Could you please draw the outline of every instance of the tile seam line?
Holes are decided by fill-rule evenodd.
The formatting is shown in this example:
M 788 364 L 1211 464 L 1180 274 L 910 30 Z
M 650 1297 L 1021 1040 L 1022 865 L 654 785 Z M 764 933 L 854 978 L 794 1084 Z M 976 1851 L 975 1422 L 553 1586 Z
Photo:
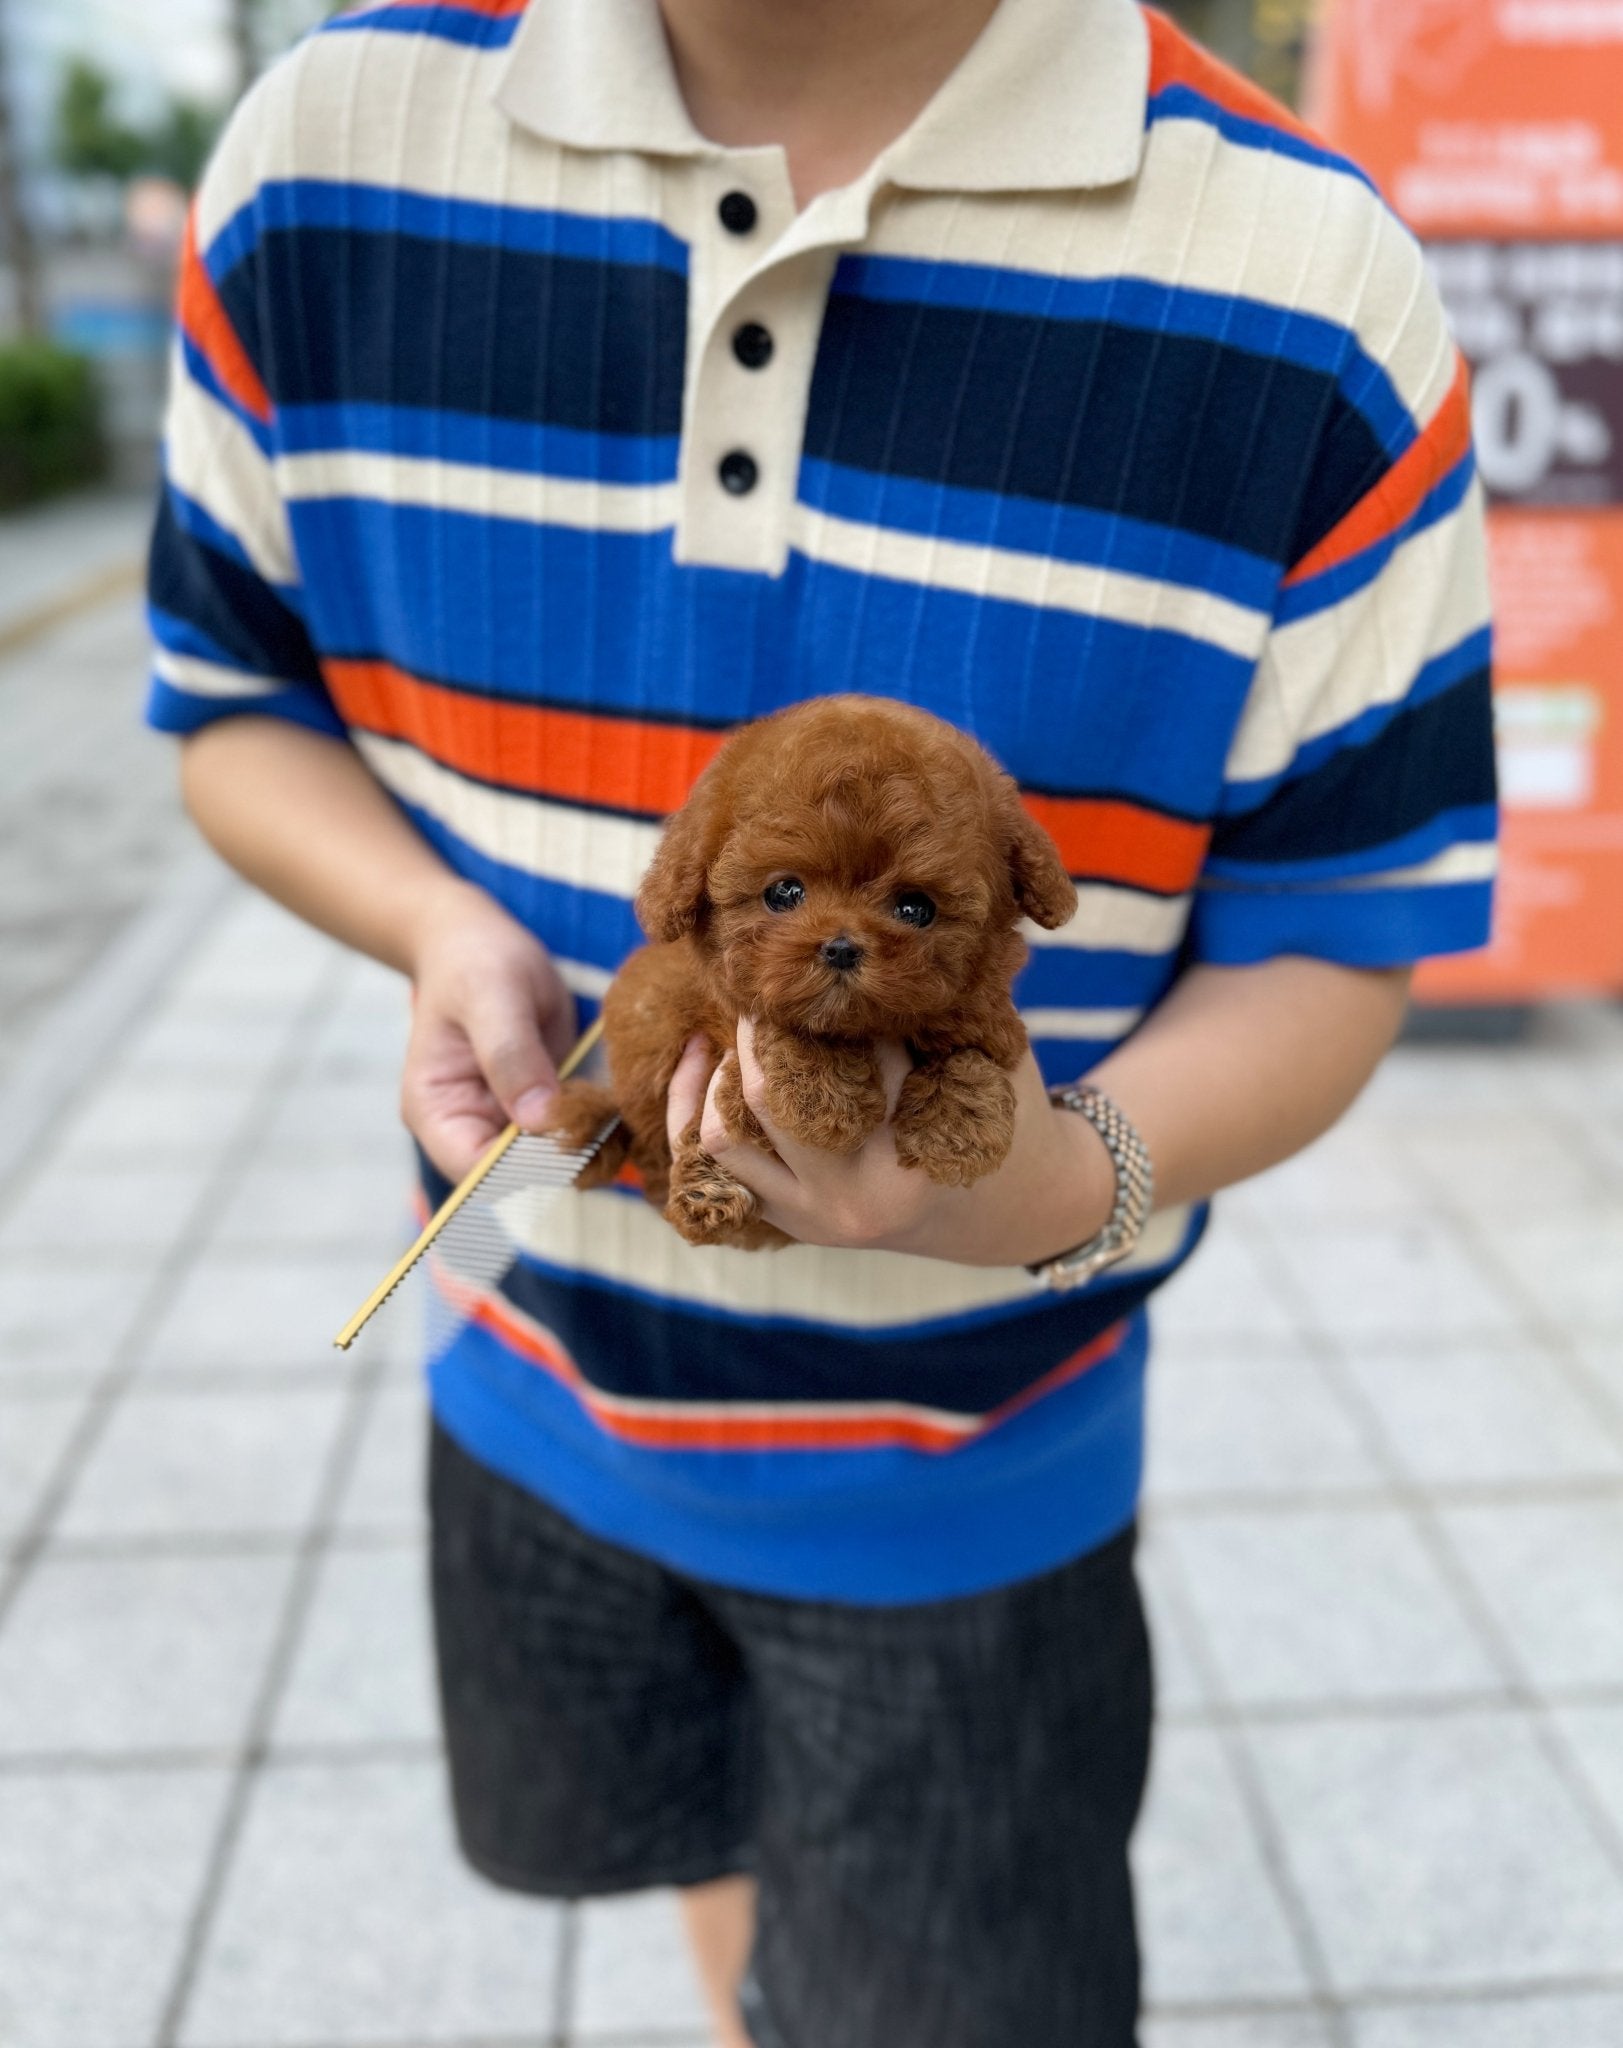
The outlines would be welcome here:
M 196 1259 L 204 1227 L 225 1192 L 243 1177 L 246 1159 L 287 1082 L 301 1061 L 305 1026 L 321 1015 L 340 971 L 336 962 L 287 1020 L 283 1046 L 233 1127 L 233 1142 L 202 1180 L 184 1221 L 165 1251 L 148 1262 L 148 1277 L 124 1333 L 113 1348 L 108 1367 L 94 1380 L 82 1413 L 0 1571 L 0 1630 L 49 1542 L 60 1511 L 138 1371 L 141 1357 L 179 1283 Z
M 88 574 L 74 585 L 0 625 L 0 660 L 22 652 L 49 632 L 95 610 L 114 599 L 140 590 L 144 568 L 140 555 L 128 555 Z
M 106 1058 L 122 1034 L 152 1002 L 243 885 L 213 857 L 197 850 L 184 857 L 171 868 L 158 893 L 126 922 L 111 943 L 40 1021 L 0 1093 L 0 1216 L 9 1211 L 42 1164 L 56 1126 L 103 1073 Z
M 1443 1520 L 1437 1501 L 1425 1487 L 1403 1479 L 1376 1405 L 1365 1393 L 1335 1332 L 1321 1321 L 1310 1297 L 1278 1254 L 1272 1230 L 1254 1223 L 1250 1227 L 1268 1248 L 1275 1279 L 1293 1308 L 1309 1350 L 1330 1377 L 1338 1395 L 1364 1431 L 1381 1468 L 1397 1477 L 1403 1508 L 1418 1539 L 1505 1688 L 1509 1701 L 1524 1710 L 1528 1731 L 1602 1859 L 1623 1883 L 1623 1832 L 1604 1805 L 1559 1722 L 1544 1689 L 1526 1669 L 1516 1647 L 1479 1590 Z M 1492 1267 L 1470 1218 L 1418 1160 L 1413 1167 L 1432 1192 L 1437 1213 L 1447 1221 L 1485 1281 L 1498 1281 L 1526 1339 L 1562 1352 L 1565 1334 L 1516 1280 Z
M 1333 2048 L 1354 2048 L 1351 2032 L 1318 1931 L 1289 1861 L 1285 1843 L 1268 1804 L 1249 1745 L 1246 1726 L 1232 1703 L 1204 1622 L 1178 1554 L 1169 1547 L 1164 1559 L 1163 1583 L 1174 1620 L 1191 1657 L 1207 1702 L 1203 1724 L 1213 1732 L 1227 1763 L 1271 1894 L 1280 1911 L 1308 1996 L 1294 2003 L 1322 2022 Z
M 364 1433 L 384 1371 L 382 1357 L 362 1365 L 349 1383 L 345 1413 L 331 1446 L 317 1504 L 299 1542 L 263 1674 L 232 1776 L 207 1854 L 153 2040 L 154 2048 L 176 2048 L 215 1926 L 256 1787 L 266 1764 L 275 1722 L 311 1610 L 316 1585 L 344 1492 L 357 1462 Z

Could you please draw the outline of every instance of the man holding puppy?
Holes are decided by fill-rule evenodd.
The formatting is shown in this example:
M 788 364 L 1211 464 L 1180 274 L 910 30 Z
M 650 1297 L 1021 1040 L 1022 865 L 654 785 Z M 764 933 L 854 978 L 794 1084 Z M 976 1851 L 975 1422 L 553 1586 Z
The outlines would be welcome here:
M 1079 884 L 1077 916 L 1041 941 L 1017 991 L 1031 1038 L 1008 1162 L 966 1191 L 903 1168 L 887 1125 L 850 1157 L 797 1146 L 767 1116 L 747 1021 L 738 1061 L 777 1156 L 729 1140 L 714 1110 L 714 1047 L 690 1045 L 668 1102 L 796 1243 L 771 1257 L 689 1248 L 644 1204 L 611 1190 L 564 1200 L 491 1315 L 432 1367 L 435 1614 L 457 1821 L 468 1856 L 496 1881 L 560 1897 L 677 1884 L 727 2048 L 1131 2048 L 1139 1973 L 1126 1855 L 1149 1745 L 1149 1667 L 1132 1566 L 1149 1294 L 1195 1247 L 1206 1197 L 1310 1143 L 1349 1105 L 1396 1033 L 1412 961 L 1485 937 L 1494 824 L 1482 525 L 1462 372 L 1415 245 L 1354 170 L 1134 0 L 413 0 L 342 16 L 261 84 L 234 120 L 197 201 L 153 572 L 155 723 L 184 734 L 187 802 L 225 857 L 300 914 L 411 976 L 415 1012 L 403 1103 L 437 1191 L 507 1119 L 546 1126 L 557 1058 L 638 936 L 629 907 L 659 830 L 732 725 L 805 697 L 845 690 L 905 698 L 973 732 L 1013 775 Z

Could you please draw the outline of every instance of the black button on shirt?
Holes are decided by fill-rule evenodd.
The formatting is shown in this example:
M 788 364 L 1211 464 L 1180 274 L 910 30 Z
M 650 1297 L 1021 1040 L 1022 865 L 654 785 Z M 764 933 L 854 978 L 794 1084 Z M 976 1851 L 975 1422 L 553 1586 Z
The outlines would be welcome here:
M 756 205 L 748 193 L 738 190 L 726 192 L 719 202 L 718 211 L 723 228 L 736 235 L 748 234 L 754 227 L 758 217 Z
M 735 332 L 732 339 L 733 353 L 742 365 L 752 370 L 761 368 L 770 360 L 774 347 L 773 337 L 767 328 L 756 322 L 745 322 Z
M 723 457 L 718 466 L 718 475 L 723 488 L 733 495 L 743 496 L 753 489 L 758 479 L 758 467 L 753 457 L 743 450 L 732 450 Z

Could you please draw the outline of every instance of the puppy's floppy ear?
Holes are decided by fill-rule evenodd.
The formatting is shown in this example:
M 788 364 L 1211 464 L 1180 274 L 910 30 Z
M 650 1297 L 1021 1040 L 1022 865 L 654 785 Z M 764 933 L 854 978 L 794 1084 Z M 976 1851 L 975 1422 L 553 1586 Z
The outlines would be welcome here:
M 708 771 L 700 777 L 683 806 L 669 818 L 635 898 L 635 914 L 650 940 L 669 943 L 697 929 L 708 907 L 707 885 L 716 815 L 715 776 Z
M 1065 925 L 1077 911 L 1077 892 L 1051 836 L 1026 811 L 1011 788 L 1009 822 L 1011 830 L 1009 865 L 1015 899 L 1022 912 L 1041 928 L 1052 930 Z

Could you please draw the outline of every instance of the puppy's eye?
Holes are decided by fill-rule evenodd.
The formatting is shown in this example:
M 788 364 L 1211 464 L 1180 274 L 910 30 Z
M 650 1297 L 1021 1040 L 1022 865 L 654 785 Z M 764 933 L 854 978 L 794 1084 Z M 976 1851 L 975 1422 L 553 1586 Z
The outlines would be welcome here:
M 796 908 L 803 902 L 805 894 L 804 886 L 798 878 L 788 877 L 773 882 L 763 892 L 763 901 L 768 910 L 778 913 L 790 911 Z
M 917 929 L 924 929 L 933 923 L 937 914 L 936 906 L 932 899 L 922 891 L 910 890 L 899 894 L 892 912 L 901 921 Z

